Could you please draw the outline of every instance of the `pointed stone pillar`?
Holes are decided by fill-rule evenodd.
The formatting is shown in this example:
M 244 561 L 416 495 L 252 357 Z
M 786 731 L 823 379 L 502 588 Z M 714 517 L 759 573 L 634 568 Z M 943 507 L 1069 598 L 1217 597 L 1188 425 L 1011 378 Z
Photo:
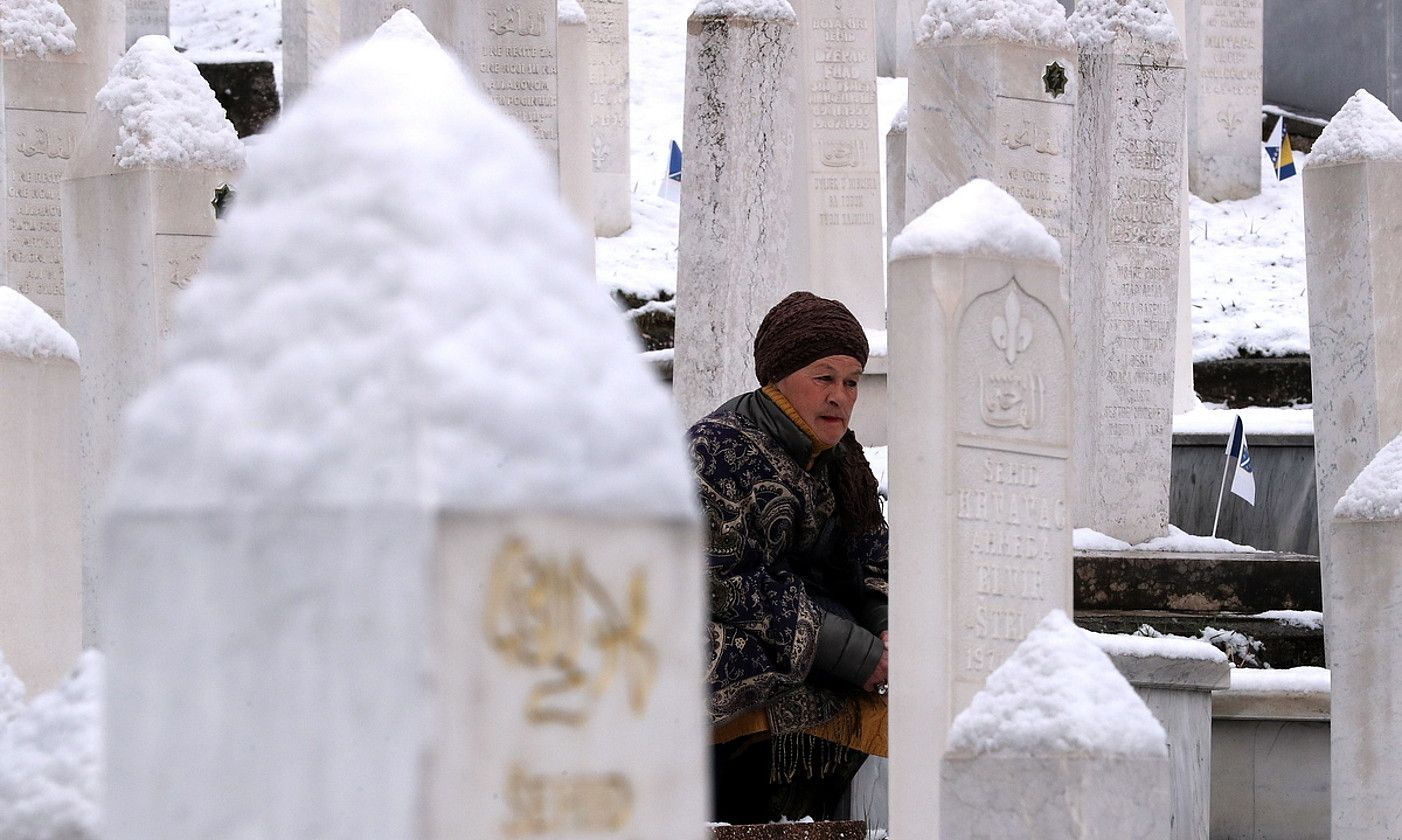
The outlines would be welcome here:
M 1207 201 L 1247 198 L 1260 193 L 1264 0 L 1185 0 L 1189 122 L 1189 174 L 1192 193 Z
M 886 220 L 888 261 L 890 244 L 904 227 L 907 171 L 906 161 L 908 144 L 908 109 L 904 103 L 891 122 L 886 137 Z
M 97 97 L 62 187 L 64 242 L 67 265 L 65 295 L 70 329 L 88 354 L 82 377 L 82 467 L 85 646 L 97 646 L 102 598 L 98 506 L 110 475 L 120 414 L 157 372 L 163 338 L 168 334 L 173 300 L 191 281 L 215 232 L 216 206 L 243 162 L 243 147 L 214 94 L 193 63 L 177 53 L 165 36 L 146 36 L 129 50 Z M 179 121 L 149 119 L 157 108 L 181 115 Z
M 33 24 L 11 43 L 4 56 L 4 120 L 6 192 L 4 202 L 8 242 L 2 282 L 24 294 L 64 324 L 64 261 L 61 230 L 60 180 L 74 152 L 92 98 L 123 51 L 126 28 L 124 4 L 118 0 L 70 0 L 62 6 L 55 0 L 40 0 L 31 11 Z
M 1185 87 L 1182 46 L 1163 0 L 1147 0 L 1132 6 L 1120 0 L 1083 0 L 1068 23 L 1079 41 L 1080 84 L 1076 146 L 1084 160 L 1098 163 L 1080 169 L 1076 180 L 1076 234 L 1073 249 L 1072 317 L 1077 357 L 1076 448 L 1078 471 L 1073 516 L 1078 527 L 1089 527 L 1133 544 L 1167 533 L 1176 339 L 1182 243 Z
M 18 677 L 36 693 L 56 684 L 82 649 L 82 564 L 79 528 L 80 508 L 78 491 L 79 361 L 77 344 L 52 318 L 13 289 L 0 287 L 0 416 L 0 649 Z
M 558 81 L 559 91 L 560 157 L 560 193 L 565 204 L 589 231 L 595 231 L 594 176 L 591 135 L 591 87 L 589 79 L 589 22 L 578 0 L 558 0 L 558 33 L 560 72 Z
M 1332 603 L 1332 509 L 1346 488 L 1383 445 L 1402 431 L 1402 284 L 1396 282 L 1395 267 L 1402 263 L 1402 205 L 1394 197 L 1402 194 L 1402 123 L 1379 101 L 1361 89 L 1337 114 L 1319 138 L 1303 173 L 1315 439 L 1315 464 L 1320 532 L 1320 554 L 1324 604 Z M 1326 626 L 1326 654 L 1333 652 L 1332 634 Z
M 553 178 L 539 147 L 482 95 L 443 51 L 405 38 L 379 38 L 338 57 L 268 134 L 231 215 L 181 305 L 163 372 L 128 411 L 106 533 L 111 556 L 105 836 L 109 840 L 246 836 L 283 840 L 320 836 L 425 839 L 456 837 L 705 838 L 706 787 L 695 783 L 708 751 L 701 645 L 705 616 L 700 529 L 679 421 L 609 297 L 591 281 L 574 241 L 584 234 L 550 193 Z M 549 336 L 539 332 L 539 312 L 551 312 Z
M 1363 840 L 1394 835 L 1402 824 L 1402 753 L 1388 747 L 1402 739 L 1402 724 L 1395 715 L 1402 678 L 1402 573 L 1402 436 L 1388 442 L 1353 481 L 1332 511 L 1331 573 L 1333 586 L 1324 605 L 1330 642 L 1331 712 L 1330 731 L 1331 840 Z
M 796 55 L 796 18 L 785 0 L 759 7 L 705 0 L 689 18 L 684 138 L 684 182 L 680 212 L 674 380 L 674 391 L 685 423 L 690 424 L 733 396 L 755 388 L 752 353 L 754 335 L 766 311 L 796 287 L 791 246 L 791 205 L 775 198 L 793 194 Z M 718 243 L 745 242 L 745 248 L 723 247 Z
M 891 836 L 917 836 L 940 823 L 938 791 L 932 790 L 949 725 L 1047 610 L 1071 608 L 1071 524 L 1067 506 L 1071 479 L 1072 347 L 1067 299 L 1060 285 L 1059 247 L 1047 230 L 993 183 L 977 179 L 956 191 L 909 225 L 893 243 L 890 277 L 889 386 L 892 638 L 906 639 L 892 653 L 894 683 L 890 713 Z

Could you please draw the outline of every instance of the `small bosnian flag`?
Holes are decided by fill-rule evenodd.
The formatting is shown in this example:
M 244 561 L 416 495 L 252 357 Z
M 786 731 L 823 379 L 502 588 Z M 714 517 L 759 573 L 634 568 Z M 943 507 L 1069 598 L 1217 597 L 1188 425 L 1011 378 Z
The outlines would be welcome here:
M 675 202 L 680 202 L 682 180 L 682 151 L 676 141 L 671 142 L 667 175 L 663 181 L 659 190 L 659 196 Z
M 1255 487 L 1251 457 L 1245 437 L 1243 420 L 1237 415 L 1232 434 L 1228 444 L 1227 457 L 1236 459 L 1236 466 L 1232 480 L 1231 491 L 1254 507 Z
M 1284 117 L 1280 116 L 1270 136 L 1265 145 L 1267 153 L 1271 160 L 1278 180 L 1284 180 L 1297 174 L 1289 138 L 1284 126 Z

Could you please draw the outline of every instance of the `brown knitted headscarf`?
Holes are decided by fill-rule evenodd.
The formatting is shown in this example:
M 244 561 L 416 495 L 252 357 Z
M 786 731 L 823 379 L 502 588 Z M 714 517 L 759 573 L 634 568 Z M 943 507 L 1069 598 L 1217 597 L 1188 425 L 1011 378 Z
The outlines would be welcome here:
M 865 367 L 869 354 L 869 345 L 860 323 L 841 302 L 801 291 L 789 295 L 766 314 L 755 336 L 755 374 L 761 385 L 770 385 L 820 359 L 833 355 L 849 355 Z M 829 469 L 829 478 L 836 497 L 838 514 L 850 536 L 857 536 L 874 530 L 882 524 L 878 483 L 853 432 L 849 429 L 839 445 Z

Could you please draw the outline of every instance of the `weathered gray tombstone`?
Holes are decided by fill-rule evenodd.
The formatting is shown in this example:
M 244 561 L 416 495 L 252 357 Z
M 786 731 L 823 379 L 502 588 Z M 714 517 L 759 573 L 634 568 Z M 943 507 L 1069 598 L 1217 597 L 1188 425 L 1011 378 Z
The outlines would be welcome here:
M 904 227 L 907 170 L 906 159 L 908 140 L 908 105 L 903 104 L 891 121 L 886 137 L 886 220 L 888 261 L 890 244 Z
M 20 679 L 37 691 L 56 683 L 82 649 L 82 564 L 79 528 L 80 504 L 78 492 L 79 362 L 77 343 L 44 311 L 13 289 L 0 286 L 0 452 L 0 649 Z
M 1075 112 L 1078 87 L 1075 44 L 1066 26 L 1064 8 L 1055 0 L 971 4 L 962 0 L 931 0 L 911 57 L 907 163 L 906 222 L 974 177 L 991 180 L 1009 193 L 1059 241 L 1063 257 L 1070 261 Z
M 228 193 L 233 174 L 242 168 L 243 146 L 212 91 L 192 62 L 177 53 L 166 37 L 152 35 L 138 41 L 113 70 L 109 82 L 99 91 L 62 185 L 65 298 L 70 330 L 87 353 L 82 372 L 81 480 L 83 507 L 84 645 L 96 646 L 101 602 L 98 506 L 112 466 L 120 413 L 157 371 L 163 337 L 168 333 L 172 300 L 192 279 L 215 232 L 216 206 Z
M 1395 315 L 1402 310 L 1402 284 L 1395 282 L 1395 269 L 1402 261 L 1402 169 L 1402 123 L 1378 100 L 1361 89 L 1337 114 L 1316 143 L 1303 174 L 1315 437 L 1315 459 L 1324 604 L 1331 603 L 1332 509 L 1348 485 L 1385 443 L 1402 431 L 1402 324 Z M 1332 653 L 1332 626 L 1326 629 L 1326 653 Z
M 203 270 L 181 299 L 163 373 L 129 411 L 105 534 L 110 562 L 105 838 L 159 840 L 241 834 L 265 839 L 615 836 L 703 838 L 705 735 L 701 534 L 676 416 L 611 301 L 590 281 L 578 247 L 557 248 L 585 234 L 549 192 L 553 179 L 534 139 L 491 105 L 443 52 L 406 39 L 378 38 L 337 58 L 267 136 Z M 548 342 L 538 330 L 542 306 L 552 313 Z
M 1164 729 L 1106 656 L 1092 644 L 1064 613 L 1057 609 L 1036 626 L 1008 660 L 988 677 L 987 685 L 954 721 L 942 766 L 940 840 L 1045 840 L 1050 837 L 1083 840 L 1166 840 L 1170 837 L 1169 758 Z
M 1075 146 L 1088 165 L 1078 169 L 1075 180 L 1075 233 L 1072 257 L 1071 309 L 1076 351 L 1075 445 L 1077 465 L 1074 522 L 1134 544 L 1165 534 L 1169 523 L 1169 489 L 1183 204 L 1185 85 L 1182 46 L 1163 0 L 1081 0 L 1068 23 L 1079 44 L 1080 85 Z
M 559 65 L 561 69 L 558 80 L 560 191 L 564 203 L 591 232 L 595 230 L 593 191 L 594 187 L 591 133 L 591 88 L 589 80 L 589 48 L 588 19 L 578 0 L 559 0 L 557 25 Z M 593 240 L 591 236 L 588 243 L 592 249 Z
M 960 188 L 909 225 L 893 244 L 890 274 L 889 389 L 892 637 L 906 640 L 894 649 L 891 715 L 891 836 L 915 836 L 940 822 L 937 796 L 929 787 L 937 777 L 948 725 L 1047 610 L 1071 608 L 1071 523 L 1067 508 L 1071 477 L 1072 340 L 1056 240 L 1008 195 L 988 181 L 977 180 Z
M 1211 817 L 1213 692 L 1230 687 L 1232 669 L 1224 653 L 1206 642 L 1182 638 L 1160 638 L 1092 633 L 1088 637 L 1109 656 L 1117 670 L 1132 686 L 1167 734 L 1170 775 L 1171 840 L 1208 840 Z
M 1331 563 L 1332 589 L 1324 606 L 1328 621 L 1332 707 L 1330 735 L 1331 840 L 1370 840 L 1402 834 L 1402 752 L 1395 748 L 1402 738 L 1402 721 L 1398 717 L 1398 691 L 1402 681 L 1402 648 L 1397 644 L 1402 628 L 1402 506 L 1402 439 L 1400 435 L 1382 448 L 1342 495 L 1334 511 Z
M 799 5 L 798 45 L 799 69 L 795 127 L 795 159 L 799 188 L 794 193 L 793 242 L 796 273 L 815 294 L 843 301 L 865 328 L 885 329 L 880 153 L 881 138 L 877 115 L 876 48 L 874 0 L 804 0 Z
M 169 36 L 170 0 L 125 0 L 126 10 L 126 46 L 131 46 L 144 35 L 154 35 Z
M 628 0 L 580 0 L 588 19 L 589 57 L 589 84 L 591 92 L 591 152 L 596 234 L 608 237 L 620 235 L 631 227 L 631 169 Z
M 692 423 L 735 395 L 755 388 L 752 353 L 754 335 L 766 311 L 796 287 L 790 248 L 791 205 L 775 198 L 791 194 L 795 187 L 794 144 L 796 57 L 796 19 L 787 0 L 761 5 L 704 0 L 688 19 L 687 83 L 684 113 L 684 183 L 680 207 L 674 377 L 674 390 L 684 423 Z
M 1188 96 L 1189 175 L 1192 193 L 1208 201 L 1246 198 L 1260 193 L 1263 42 L 1263 0 L 1186 0 L 1186 46 L 1188 74 Z
M 2 281 L 44 308 L 54 318 L 64 324 L 64 258 L 62 250 L 60 180 L 73 154 L 94 94 L 107 79 L 107 72 L 123 52 L 126 28 L 123 3 L 109 0 L 72 0 L 62 7 L 54 0 L 15 0 L 28 23 L 6 42 L 3 75 L 4 97 L 6 257 Z

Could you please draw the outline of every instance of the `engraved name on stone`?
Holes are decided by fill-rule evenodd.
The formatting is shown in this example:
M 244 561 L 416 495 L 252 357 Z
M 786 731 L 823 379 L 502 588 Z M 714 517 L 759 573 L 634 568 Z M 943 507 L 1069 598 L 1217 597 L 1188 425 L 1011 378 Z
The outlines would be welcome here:
M 809 79 L 806 101 L 812 140 L 814 144 L 811 174 L 820 227 L 836 227 L 880 224 L 879 176 L 866 173 L 875 171 L 877 158 L 877 94 L 874 76 L 862 68 L 874 61 L 874 34 L 866 18 L 834 14 L 811 19 L 813 75 Z
M 1048 119 L 1047 104 L 1001 95 L 997 98 L 999 111 L 1003 115 L 999 131 L 997 150 L 1003 176 L 998 183 L 1011 195 L 1067 249 L 1070 241 L 1070 184 L 1072 175 L 1069 150 L 1072 139 L 1070 122 Z
M 78 135 L 84 121 L 83 113 L 45 111 L 10 108 L 5 113 L 9 138 L 7 199 L 8 209 L 6 269 L 9 283 L 58 319 L 63 319 L 62 304 L 64 294 L 60 186 L 63 173 L 74 152 Z
M 137 31 L 153 33 L 164 31 L 168 24 L 169 0 L 127 0 L 126 5 L 127 20 L 129 31 Z
M 634 806 L 634 791 L 630 780 L 622 773 L 533 773 L 514 765 L 509 772 L 505 789 L 509 815 L 502 828 L 507 837 L 585 833 L 615 833 L 624 830 L 631 820 Z
M 1199 94 L 1211 110 L 1200 116 L 1200 129 L 1212 135 L 1235 138 L 1244 133 L 1259 132 L 1259 126 L 1249 118 L 1252 108 L 1250 103 L 1262 95 L 1261 45 L 1259 32 L 1260 0 L 1201 0 L 1201 28 L 1198 79 Z M 1247 100 L 1245 109 L 1228 104 L 1234 100 Z
M 479 76 L 492 99 L 511 115 L 527 125 L 539 140 L 553 150 L 558 142 L 558 104 L 557 83 L 558 59 L 553 37 L 556 11 L 553 3 L 548 9 L 542 3 L 518 3 L 487 9 L 485 54 L 479 65 Z
M 626 0 L 586 0 L 583 4 L 588 20 L 589 52 L 589 78 L 591 89 L 591 112 L 593 168 L 597 172 L 620 174 L 626 172 L 630 150 L 627 133 L 629 96 L 627 54 Z
M 961 326 L 960 347 L 966 370 L 960 377 L 957 520 L 959 564 L 956 602 L 960 629 L 953 660 L 962 694 L 971 695 L 1059 599 L 1067 570 L 1062 568 L 1068 524 L 1065 457 L 1054 450 L 1064 448 L 1067 432 L 1064 415 L 1066 377 L 1055 370 L 1066 360 L 1048 358 L 1046 354 L 1063 355 L 1059 333 L 1048 310 L 1012 283 L 973 302 Z

